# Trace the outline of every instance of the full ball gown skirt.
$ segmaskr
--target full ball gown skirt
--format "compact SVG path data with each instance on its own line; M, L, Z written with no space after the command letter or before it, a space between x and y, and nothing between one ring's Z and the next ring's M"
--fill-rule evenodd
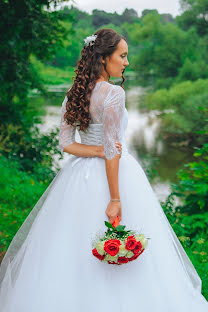
M151 186L141 166L127 150L124 139L122 138L122 155L119 162L119 188L122 210L122 219L120 224L125 224L128 229L139 230L150 238L147 248L137 260L119 266L103 263L92 255L92 240L97 233L107 230L104 221L108 219L105 213L110 197L104 159L97 157L83 157L71 156L43 194L15 236L2 262L0 280L1 289L0 298L0 312L80 312L128 312L132 311L153 312L208 312L208 303L201 293L201 280L169 223ZM80 133L81 141L87 144L100 144L103 134L101 125L90 124L88 133Z

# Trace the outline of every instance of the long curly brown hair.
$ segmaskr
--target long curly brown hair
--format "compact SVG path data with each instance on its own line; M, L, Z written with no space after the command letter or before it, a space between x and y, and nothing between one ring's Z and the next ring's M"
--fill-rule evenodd
M77 73L72 86L66 93L68 100L66 104L66 111L64 115L64 120L69 124L75 126L79 126L79 130L85 131L89 127L90 117L89 109L91 93L95 86L97 81L100 76L102 72L103 66L110 79L110 76L106 69L106 62L104 65L101 61L103 56L104 61L108 55L109 56L116 50L117 46L121 39L124 39L126 42L126 38L119 34L111 28L104 28L99 30L94 33L97 37L93 45L84 46L81 51L81 57L78 62L77 69L73 72ZM122 72L122 79L121 86L123 89L123 84L125 80Z

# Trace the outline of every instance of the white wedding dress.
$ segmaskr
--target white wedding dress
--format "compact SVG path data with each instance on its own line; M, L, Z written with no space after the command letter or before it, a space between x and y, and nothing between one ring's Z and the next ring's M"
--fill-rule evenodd
M169 223L151 186L142 168L133 156L129 154L125 144L124 136L128 121L128 113L125 107L125 91L119 86L113 85L105 81L97 82L91 96L90 103L91 121L87 132L79 131L81 143L91 145L104 145L104 153L109 160L119 152L115 146L115 141L122 141L122 155L119 161L119 188L122 210L122 219L120 224L126 225L126 229L139 230L150 239L147 248L137 260L121 265L113 265L102 262L92 255L92 241L96 233L107 229L104 223L108 218L105 213L110 197L104 159L97 157L78 157L71 155L65 165L58 173L31 212L13 239L2 262L0 270L0 312L9 312L128 312L132 311L145 312L208 312L208 303L201 293L201 280ZM60 126L59 147L63 153L63 147L75 142L75 127L66 124L63 118L66 101L66 97L62 105L62 114Z

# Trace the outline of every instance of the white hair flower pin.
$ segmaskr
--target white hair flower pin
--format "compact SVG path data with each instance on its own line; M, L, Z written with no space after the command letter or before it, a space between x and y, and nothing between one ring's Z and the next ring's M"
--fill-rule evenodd
M90 46L88 45L92 46L93 45L95 40L96 40L97 36L98 35L91 35L93 36L89 36L84 39L85 45L86 46Z

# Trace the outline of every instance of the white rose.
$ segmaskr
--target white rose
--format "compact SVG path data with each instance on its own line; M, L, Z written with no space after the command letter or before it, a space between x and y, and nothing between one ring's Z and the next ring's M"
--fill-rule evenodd
M128 251L126 255L127 258L130 258L135 255L134 254L132 251Z
M116 262L118 258L117 254L116 256L112 256L108 254L105 256L105 260L110 261L115 261Z
M105 251L104 249L104 245L105 241L100 241L96 244L96 248L98 252L100 255L104 255Z
M128 251L127 249L126 251L125 245L122 243L119 247L119 253L118 253L120 257L121 255L121 257L126 255Z
M147 248L146 247L148 243L148 238L147 240L144 236L143 240L142 238L141 241L143 248Z
M140 241L144 238L145 238L144 234L140 234L136 236L135 237L136 241Z

